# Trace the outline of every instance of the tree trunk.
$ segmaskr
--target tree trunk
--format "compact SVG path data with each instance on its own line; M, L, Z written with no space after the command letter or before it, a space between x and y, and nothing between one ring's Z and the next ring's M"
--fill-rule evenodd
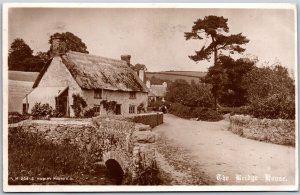
M217 64L217 61L218 55L216 46L212 49L214 49L214 66L218 65ZM214 99L214 105L216 111L217 109L217 94L218 94L216 91ZM215 41L215 39L212 35L212 43L216 42Z

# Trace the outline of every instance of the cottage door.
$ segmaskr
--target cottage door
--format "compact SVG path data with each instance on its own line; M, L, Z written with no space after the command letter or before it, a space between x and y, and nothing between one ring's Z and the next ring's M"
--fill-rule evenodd
M121 104L117 104L116 107L116 115L121 115Z
M59 113L59 117L60 116L68 117L69 116L68 107L68 89L67 89L56 98L56 109Z

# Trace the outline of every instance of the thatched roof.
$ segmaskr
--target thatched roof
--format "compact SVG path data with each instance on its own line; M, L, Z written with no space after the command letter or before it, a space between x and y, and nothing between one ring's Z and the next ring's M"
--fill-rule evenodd
M80 87L84 89L103 89L117 91L135 91L148 92L146 85L141 81L133 70L127 65L125 61L118 60L101 57L82 53L76 52L71 51L61 56L63 62L70 72Z

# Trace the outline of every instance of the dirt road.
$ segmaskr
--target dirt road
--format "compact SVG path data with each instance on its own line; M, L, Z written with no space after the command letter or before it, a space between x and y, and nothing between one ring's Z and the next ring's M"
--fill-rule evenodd
M227 130L230 123L224 120L217 122L194 121L179 118L167 113L164 117L164 124L156 127L152 130L158 135L158 147L159 155L163 157L171 166L175 164L173 172L187 170L191 172L183 173L187 179L187 174L198 174L198 176L205 178L207 184L254 185L292 185L295 181L295 148L291 147L261 142L254 140L243 138ZM171 169L168 164L167 169ZM179 167L185 167L183 170ZM188 182L186 178L184 182Z

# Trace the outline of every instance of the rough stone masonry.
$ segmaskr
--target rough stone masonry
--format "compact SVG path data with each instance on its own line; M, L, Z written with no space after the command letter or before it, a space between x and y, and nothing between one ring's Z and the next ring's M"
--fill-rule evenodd
M33 133L37 133L45 139L50 140L55 143L61 144L65 142L68 142L78 147L85 158L87 162L91 162L95 164L100 163L104 163L109 160L114 160L118 162L125 175L130 177L132 181L137 180L141 171L152 167L155 162L155 149L154 145L155 141L155 134L151 133L151 126L131 122L106 118L95 118L91 119L52 119L48 121L46 120L29 120L10 125L8 129L19 128Z

